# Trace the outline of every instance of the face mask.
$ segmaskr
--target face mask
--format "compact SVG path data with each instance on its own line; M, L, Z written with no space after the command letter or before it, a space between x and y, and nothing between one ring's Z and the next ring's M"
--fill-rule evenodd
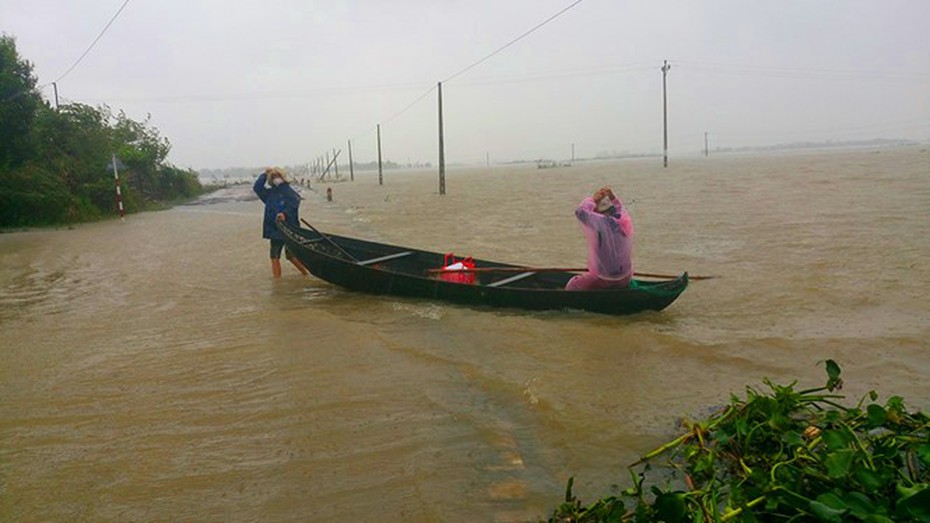
M277 177L272 180L272 185L277 186L281 185L280 184L284 183L284 180L281 178Z

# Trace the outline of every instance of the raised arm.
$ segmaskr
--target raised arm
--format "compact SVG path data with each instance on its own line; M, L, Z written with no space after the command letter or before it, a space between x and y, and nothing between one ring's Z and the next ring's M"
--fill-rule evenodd
M592 197L586 197L578 205L574 212L577 219L584 224L589 224L592 217L598 214L595 210L596 208L596 203Z
M262 202L266 201L269 189L265 187L267 178L267 174L262 172L258 177L254 185L253 186L253 190L258 196Z

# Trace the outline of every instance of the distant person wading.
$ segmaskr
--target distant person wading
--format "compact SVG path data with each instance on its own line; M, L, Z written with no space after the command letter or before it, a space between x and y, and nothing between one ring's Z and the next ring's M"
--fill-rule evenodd
M273 277L280 278L282 273L280 257L283 248L288 260L304 275L309 275L308 271L296 257L284 248L284 236L278 229L275 222L282 221L295 227L299 226L298 215L301 197L290 185L283 171L277 168L267 168L257 179L253 187L254 191L265 205L263 224L263 238L270 240L270 254Z

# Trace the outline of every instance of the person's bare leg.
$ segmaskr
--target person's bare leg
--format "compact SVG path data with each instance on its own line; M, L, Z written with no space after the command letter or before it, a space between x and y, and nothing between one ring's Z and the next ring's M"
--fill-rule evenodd
M282 270L279 258L272 258L271 261L273 276L274 279L280 278L282 274Z
M301 274L305 276L309 275L309 271L296 256L288 256L288 260L299 270Z

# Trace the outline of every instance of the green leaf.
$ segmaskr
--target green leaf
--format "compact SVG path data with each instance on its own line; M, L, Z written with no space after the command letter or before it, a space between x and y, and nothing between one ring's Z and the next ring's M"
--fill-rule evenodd
M900 442L892 438L885 439L873 439L872 460L879 460L896 461L900 459L900 450L899 448ZM879 431L874 431L873 436L874 437Z
M778 413L774 413L769 419L767 423L768 427L772 430L779 432L787 429L790 425L790 419L783 415Z
M743 418L740 418L735 421L734 426L736 434L740 438L744 437L749 431L749 423L747 419Z
M878 473L865 468L859 468L853 473L853 477L868 491L877 491L883 487L884 483L883 478Z
M843 499L853 515L863 518L876 512L876 507L874 502L866 494L856 491L846 493Z
M871 390L869 393L870 400L874 402L875 401L877 400L878 396L877 392L875 390Z
M833 359L828 359L826 362L826 371L828 375L827 388L831 391L842 387L842 380L839 378L841 370L838 364Z
M845 510L840 510L833 508L822 502L818 501L811 501L809 505L810 510L821 520L836 523L842 523Z
M916 453L920 461L926 466L930 467L930 444L924 444L916 448Z
M828 454L824 462L828 476L834 479L844 478L848 473L855 455L854 451L850 449L842 449Z
M833 492L826 492L819 495L816 500L834 509L839 510L847 510L848 507L845 501Z
M898 513L911 517L916 521L925 522L930 522L930 486L925 485L922 489L900 500L897 506Z
M713 453L706 453L694 462L693 470L695 474L712 473L714 469L714 461L715 461Z
M844 448L848 448L852 440L850 436L846 431L840 430L826 430L822 432L822 437L827 446L831 450L835 450Z
M685 521L686 509L683 493L664 493L656 497L654 505L658 519L670 523L676 523Z
M867 408L867 412L869 423L872 427L877 427L882 425L885 421L887 414L885 409L879 405L875 404L870 404Z
M625 512L625 508L623 502L614 496L610 496L599 500L585 510L584 515L585 520L596 521L619 521Z
M797 447L805 444L803 437L797 432L792 431L790 432L786 432L784 438L785 443L792 447Z
M901 413L905 410L903 398L899 396L892 396L886 403L886 409L900 413Z

